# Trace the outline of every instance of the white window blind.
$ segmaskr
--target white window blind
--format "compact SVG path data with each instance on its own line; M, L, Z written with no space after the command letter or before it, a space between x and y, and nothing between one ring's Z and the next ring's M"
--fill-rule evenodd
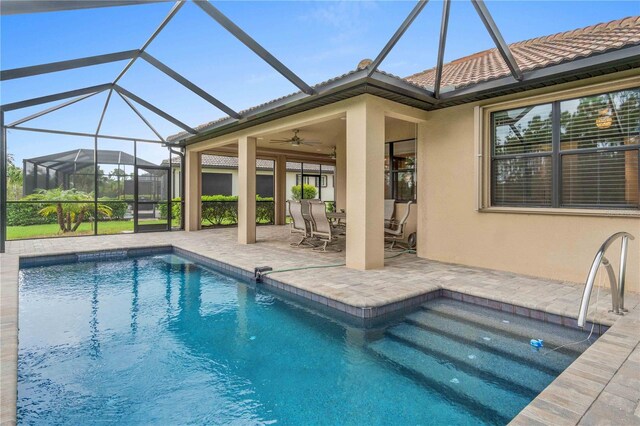
M496 112L491 115L492 144L491 151L491 198L493 206L563 207L576 208L640 208L639 172L640 152L640 88Z

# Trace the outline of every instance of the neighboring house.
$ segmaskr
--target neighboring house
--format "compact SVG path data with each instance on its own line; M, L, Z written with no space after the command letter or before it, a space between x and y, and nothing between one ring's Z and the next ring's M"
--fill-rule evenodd
M417 231L417 255L423 258L577 282L584 280L596 250L609 235L624 230L636 236L629 253L628 289L640 291L639 243L640 237L639 163L640 149L640 16L628 18L508 45L520 70L509 68L495 47L443 65L441 91L434 91L435 69L424 70L404 79L363 67L312 87L313 94L295 93L239 113L243 120L228 117L196 127L197 135L182 133L168 139L186 147L186 169L195 170L200 154L223 148L234 151L247 176L239 176L239 182L249 182L254 171L252 159L268 151L282 162L305 153L310 157L322 148L335 150L335 197L337 208L347 210L346 263L350 268L367 269L384 267L383 228L384 198L412 192L417 202L413 214ZM317 149L294 146L276 154L266 141L284 137L295 128L301 136L328 142ZM186 231L199 229L198 176L186 179ZM241 203L238 242L255 243L255 229L251 204ZM289 194L279 194L276 174L276 223L284 223L284 202ZM398 157L389 150L390 141L409 142L415 149ZM249 185L238 186L239 198L256 196ZM395 182L403 182L394 192L386 189Z
M238 161L237 157L218 155L210 155L204 154L202 158L202 195L238 195ZM317 197L325 201L334 201L334 166L304 163L304 182L317 188ZM256 159L256 193L263 197L274 197L274 160ZM286 177L287 199L292 199L292 186L299 185L303 177L303 162L286 162ZM172 181L174 194L179 194L181 182L180 159L174 156L172 160ZM162 165L166 165L168 161L164 161Z

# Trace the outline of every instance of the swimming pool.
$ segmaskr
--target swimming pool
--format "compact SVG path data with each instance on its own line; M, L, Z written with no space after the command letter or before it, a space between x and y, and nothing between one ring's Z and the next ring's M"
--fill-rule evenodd
M552 352L531 349L529 338L544 338L547 348L586 338L586 333L448 299L438 298L388 325L368 329L345 324L310 309L173 255L27 268L20 271L18 418L19 423L77 424L97 421L130 424L185 424L190 423L287 424L505 424L522 409L588 346L587 342Z

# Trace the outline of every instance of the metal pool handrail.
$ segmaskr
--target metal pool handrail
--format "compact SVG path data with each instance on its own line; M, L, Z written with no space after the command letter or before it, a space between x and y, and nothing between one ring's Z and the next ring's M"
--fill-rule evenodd
M587 313L590 298L597 272L601 264L605 265L608 275L611 289L612 303L612 312L619 315L624 315L624 290L626 274L626 259L629 239L634 240L633 236L626 232L617 232L609 237L601 246L596 254L588 275L582 298L578 319L578 327L584 327L585 320ZM622 238L618 281L616 281L615 273L609 261L605 256L606 251L617 238Z

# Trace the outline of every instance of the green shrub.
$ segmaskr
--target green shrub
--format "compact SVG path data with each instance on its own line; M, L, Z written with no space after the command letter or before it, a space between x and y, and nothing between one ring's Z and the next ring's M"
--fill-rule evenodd
M181 220L182 209L181 206L181 197L177 197L172 199L172 220ZM161 219L167 219L167 203L161 203L157 205L159 210Z
M258 197L256 205L256 222L264 224L273 224L275 219L274 214L274 203L271 197L265 198Z
M201 197L202 207L202 220L206 222L210 225L228 225L237 224L238 218L238 196L214 195L206 195ZM264 197L256 196L256 202L256 221L259 223L274 223L274 208L273 197ZM174 220L180 220L182 208L181 203L181 198L173 198L172 208ZM162 203L159 207L161 218L166 219L167 211L167 205Z
M312 199L316 197L317 191L316 187L308 184L304 184L303 187L304 195L304 199ZM301 185L296 185L291 188L293 200L301 200Z
M237 206L238 196L212 195L208 196L202 196L202 219L206 221L211 225L232 224L236 224L238 219L238 208Z
M56 223L56 217L44 217L38 213L45 207L45 203L31 202L21 202L19 203L7 203L7 226L27 226L31 225ZM28 197L30 201L37 201L40 197L36 194Z
M128 205L126 201L115 199L107 197L102 197L98 199L101 203L106 205L111 208L112 212L111 219L118 220L122 220L127 213Z

